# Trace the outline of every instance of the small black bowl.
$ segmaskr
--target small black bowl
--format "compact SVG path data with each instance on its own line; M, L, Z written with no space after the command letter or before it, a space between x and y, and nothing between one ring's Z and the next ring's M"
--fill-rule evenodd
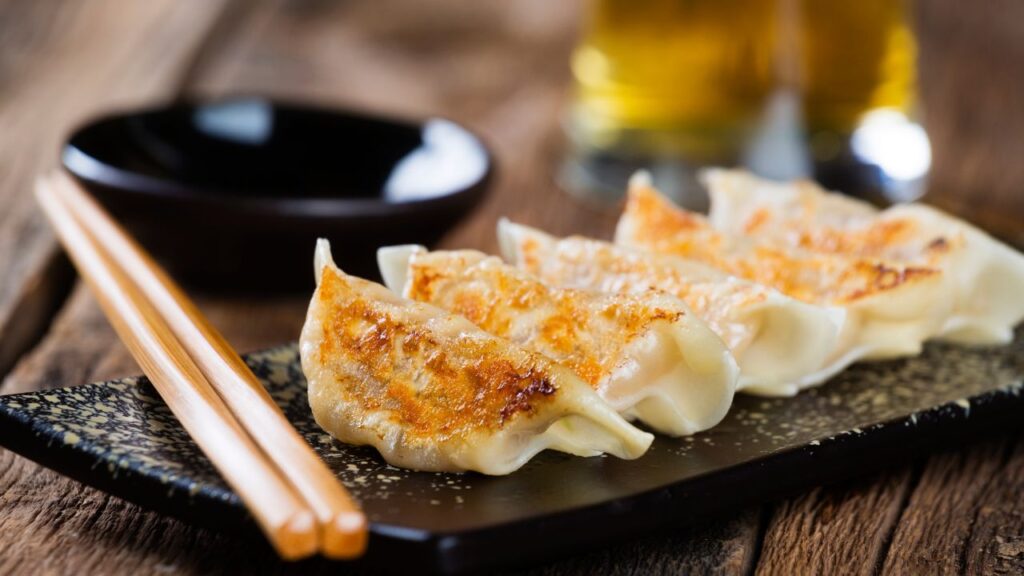
M237 98L201 103L184 103L101 118L75 131L63 150L63 165L177 277L188 284L209 289L255 292L311 287L314 240L320 236L330 239L339 265L354 274L376 279L375 251L379 246L403 243L431 244L480 201L493 172L493 159L479 138L453 122L435 117L416 123L253 98Z

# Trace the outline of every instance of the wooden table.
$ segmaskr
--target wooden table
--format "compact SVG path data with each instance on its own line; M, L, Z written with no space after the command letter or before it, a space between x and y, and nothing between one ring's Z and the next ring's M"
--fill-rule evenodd
M494 220L501 214L556 231L608 235L615 215L576 206L553 182L563 140L560 124L568 91L567 57L576 35L582 7L577 1L276 1L173 0L121 1L25 0L0 3L0 373L5 375L0 393L70 385L138 371L63 258L29 193L34 177L55 165L59 139L76 123L97 112L188 95L253 91L402 115L445 114L483 133L496 152L501 171L491 196L473 216L451 232L444 245L494 250ZM897 469L738 512L695 527L670 530L539 568L541 574L776 573L1024 573L1024 436L1014 433L943 453L923 456ZM922 0L917 9L921 26L924 98L935 149L935 169L930 198L1018 241L1024 239L1024 27L1022 4L996 0L968 7L953 0ZM296 571L276 560L262 541L199 530L78 484L5 451L0 451L0 573L166 573ZM240 350L254 349L294 339L302 321L305 298L228 299L198 296L202 307ZM301 564L297 571L347 572L345 565Z

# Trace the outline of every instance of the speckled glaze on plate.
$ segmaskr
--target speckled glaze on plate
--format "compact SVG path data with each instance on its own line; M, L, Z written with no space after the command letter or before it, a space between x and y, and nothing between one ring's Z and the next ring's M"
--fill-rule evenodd
M724 422L708 432L684 439L658 438L646 456L631 462L608 457L583 459L548 451L508 477L411 472L387 466L371 448L346 446L331 439L312 420L295 345L249 355L246 359L287 415L363 506L373 524L366 564L398 571L414 568L421 572L454 573L527 564L642 533L667 524L686 522L819 483L833 481L913 457L919 450L964 438L967 434L1019 422L1023 402L1024 336L1020 333L1010 346L975 349L932 343L919 358L856 365L825 385L785 400L739 396ZM128 378L109 382L0 397L0 444L65 474L142 505L213 527L237 528L250 522L239 500L187 436L145 378Z

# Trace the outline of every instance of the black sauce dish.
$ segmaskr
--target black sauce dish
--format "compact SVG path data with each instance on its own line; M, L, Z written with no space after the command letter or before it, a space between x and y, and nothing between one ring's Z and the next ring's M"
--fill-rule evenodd
M494 172L493 158L481 140L463 127L439 117L413 122L249 97L202 102L187 102L99 118L74 132L62 151L63 165L179 279L191 286L222 291L255 292L307 289L312 286L312 255L316 237L329 238L338 264L351 273L376 279L375 252L379 246L404 243L432 244L480 201Z

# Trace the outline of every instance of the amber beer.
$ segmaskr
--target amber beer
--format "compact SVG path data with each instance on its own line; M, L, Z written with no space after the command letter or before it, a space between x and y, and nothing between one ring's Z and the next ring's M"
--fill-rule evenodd
M782 86L791 85L799 97L803 125L810 140L816 132L848 134L868 111L885 108L905 112L915 99L915 40L908 23L908 7L900 0L596 0L590 7L588 26L571 62L578 89L570 130L578 147L598 153L612 153L633 157L678 155L696 164L736 161L740 149L762 116L769 97Z

